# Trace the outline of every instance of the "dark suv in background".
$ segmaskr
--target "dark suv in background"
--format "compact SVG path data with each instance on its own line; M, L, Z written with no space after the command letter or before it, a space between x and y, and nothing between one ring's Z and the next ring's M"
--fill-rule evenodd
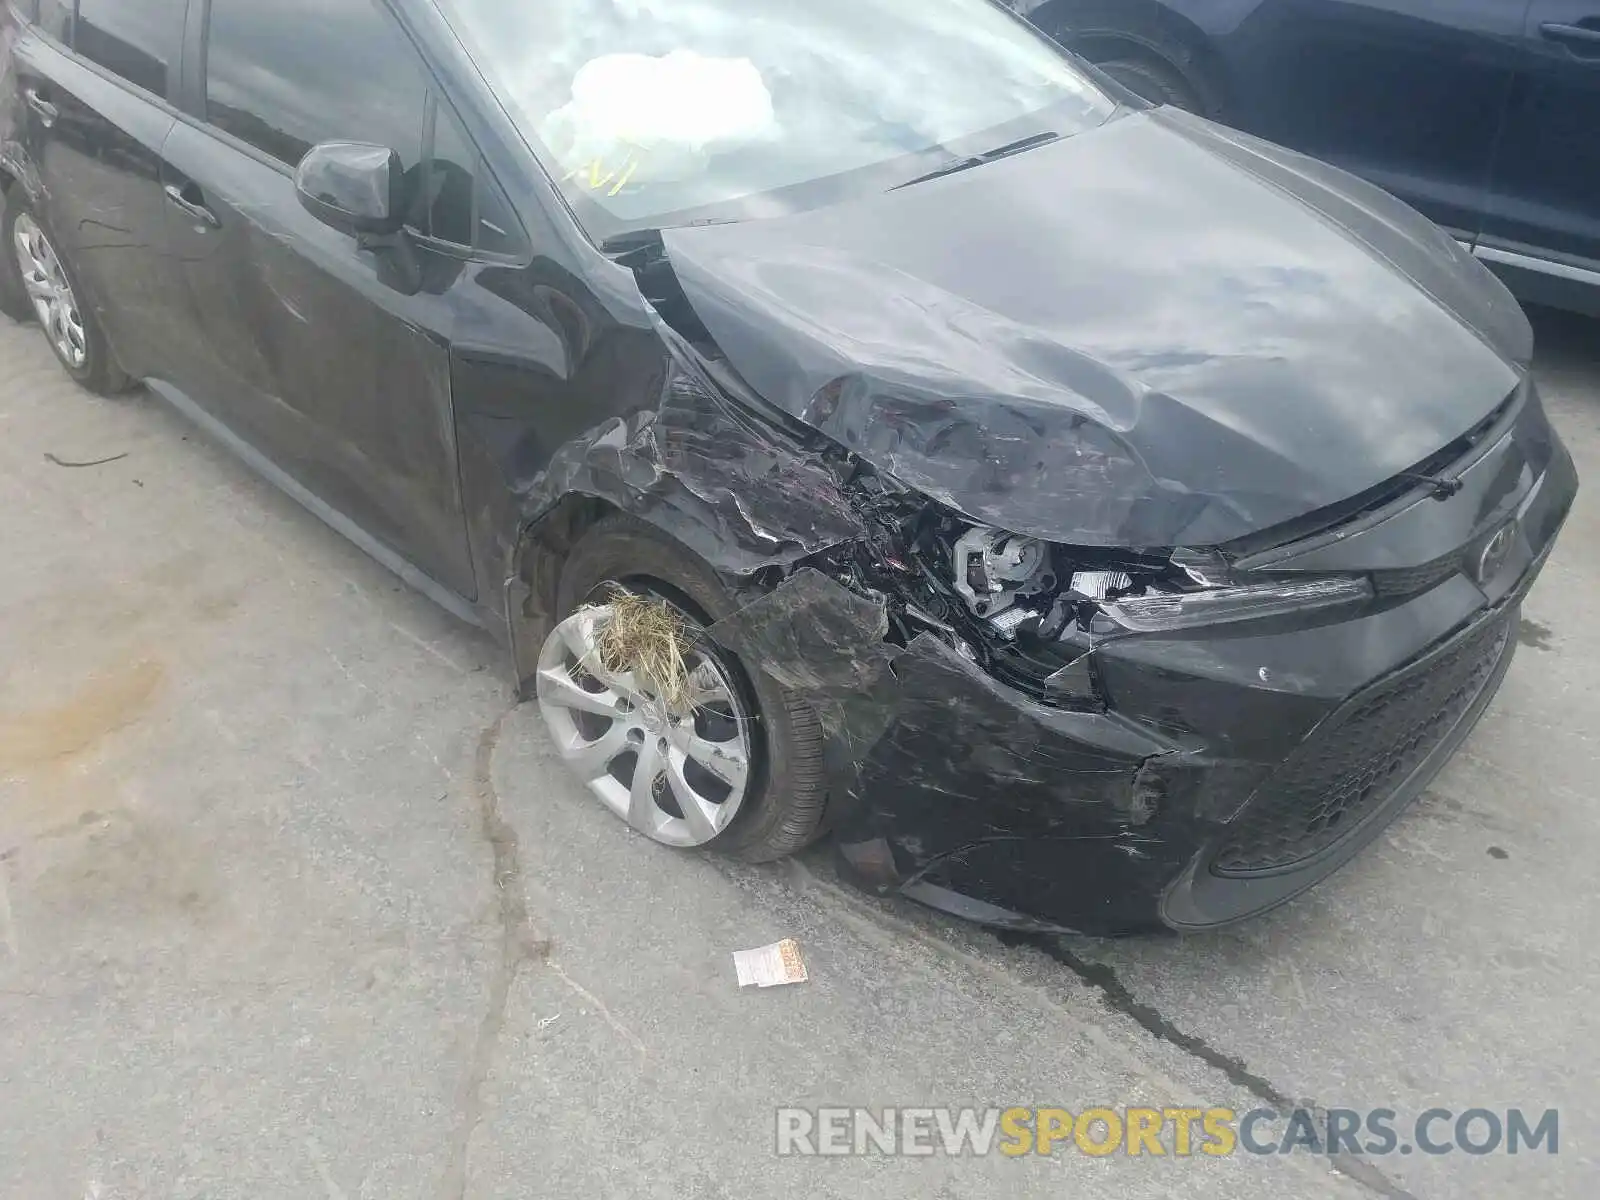
M1147 99L1196 112L1358 173L1411 204L1473 248L1525 300L1600 314L1600 0L1007 0L1042 29Z

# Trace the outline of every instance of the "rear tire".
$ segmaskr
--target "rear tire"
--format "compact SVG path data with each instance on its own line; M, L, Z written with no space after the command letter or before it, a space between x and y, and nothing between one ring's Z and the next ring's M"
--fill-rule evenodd
M758 669L718 647L718 658L731 666L752 714L758 764L743 802L728 826L704 846L752 862L771 861L799 851L818 836L827 800L822 730L816 713L801 696L786 689ZM574 548L563 570L558 590L558 620L568 617L608 583L668 593L691 617L708 625L732 615L738 606L713 569L684 546L652 526L627 514L615 514L597 523Z
M134 383L119 367L75 273L60 252L60 241L14 186L7 200L0 228L0 246L8 265L0 281L0 295L5 297L5 312L17 320L41 320L41 315L26 291L28 277L51 278L56 285L55 302L70 307L70 322L40 322L54 327L41 329L61 365L78 384L96 395L113 396L129 390Z
M27 323L36 319L33 307L27 298L21 282L10 236L6 233L4 241L0 241L0 314L19 324ZM0 190L0 231L10 230L10 223L8 213L13 193L20 198L20 192L14 184L10 189Z
M1194 114L1201 114L1204 106L1195 88L1179 70L1168 63L1153 56L1113 58L1096 64L1104 73L1152 104L1172 106Z

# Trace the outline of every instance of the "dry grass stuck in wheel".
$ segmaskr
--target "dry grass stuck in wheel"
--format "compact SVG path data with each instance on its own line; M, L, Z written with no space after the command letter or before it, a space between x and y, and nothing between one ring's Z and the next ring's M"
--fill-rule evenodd
M615 588L606 603L612 613L598 632L597 645L601 666L610 673L631 673L646 690L654 692L673 712L686 712L692 705L694 696L685 655L691 651L690 633L681 616L663 601Z

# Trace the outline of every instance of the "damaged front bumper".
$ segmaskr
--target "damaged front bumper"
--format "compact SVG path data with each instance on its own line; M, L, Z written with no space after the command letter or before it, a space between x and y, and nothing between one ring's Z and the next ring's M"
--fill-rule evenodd
M896 892L969 919L1016 929L1118 934L1154 928L1205 929L1253 915L1291 899L1347 861L1427 786L1488 705L1512 659L1520 601L1538 575L1577 489L1573 466L1532 396L1500 437L1459 473L1460 489L1450 499L1417 498L1340 531L1265 553L1274 570L1404 570L1414 564L1451 567L1421 591L1383 596L1360 613L1107 641L1092 651L1099 710L1075 711L1050 705L1000 681L931 633L897 646L885 643L885 605L805 568L712 629L713 636L815 704L828 731L837 810L830 818L844 869L856 883L880 893Z

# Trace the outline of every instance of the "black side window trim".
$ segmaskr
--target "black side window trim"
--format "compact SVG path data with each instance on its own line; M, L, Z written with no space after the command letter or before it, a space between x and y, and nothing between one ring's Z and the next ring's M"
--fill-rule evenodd
M49 30L45 25L43 8L38 0L32 0L32 7L24 7L30 0L7 0L7 6L18 19L21 26L44 40L53 47L72 53L70 39L64 40ZM76 23L76 0L71 0L73 18L68 27L69 35Z
M423 173L425 182L433 169L437 129L441 113L457 127L471 153L472 190L470 219L474 242L470 245L413 231L419 241L438 249L455 252L455 256L472 260L500 263L513 262L525 265L529 262L529 240L519 215L509 201L503 206L516 222L516 229L502 231L521 248L514 254L485 250L477 241L482 232L483 193L486 187L493 187L504 197L505 191L489 168L487 160L472 138L470 133L432 76L431 67L429 73L432 84L429 91L423 151Z
M15 5L11 5L11 10L21 18L21 24L28 32L44 41L52 48L70 55L73 51L69 41L65 41L47 29L37 15L31 16L18 10Z
M68 27L73 41L68 45L44 32L41 26L34 30L71 53L73 61L140 98L155 101L166 109L176 109L182 94L182 75L184 71L184 51L187 47L184 32L189 26L189 12L200 2L210 6L211 0L181 0L185 11L176 23L176 37L170 47L175 57L166 66L166 91L152 91L91 58L78 49L78 34L83 26L82 0L62 0L62 8L72 7L72 21ZM38 9L38 18L43 19L43 4Z
M423 140L419 177L425 193L430 188L435 165L436 138L441 106L441 101L436 82L432 80L430 71L430 81L425 108ZM465 251L470 255L473 249L471 245L422 233L419 229L409 227L415 236L426 243L437 247ZM472 206L475 217L477 205L477 176L474 172Z

